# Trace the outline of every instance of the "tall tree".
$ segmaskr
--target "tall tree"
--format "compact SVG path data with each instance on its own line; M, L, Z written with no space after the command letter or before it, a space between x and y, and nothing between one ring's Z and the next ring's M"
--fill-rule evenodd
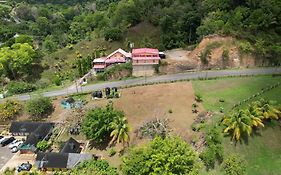
M128 156L124 157L121 169L125 175L154 175L158 174L167 175L190 174L194 175L199 174L199 170L201 166L201 163L196 152L186 143L181 139L177 137L167 137L163 139L158 137L146 146L142 148L135 148L131 150Z

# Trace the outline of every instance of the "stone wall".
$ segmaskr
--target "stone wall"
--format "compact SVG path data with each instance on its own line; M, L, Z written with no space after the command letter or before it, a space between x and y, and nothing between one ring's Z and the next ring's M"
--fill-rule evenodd
M150 76L154 75L155 69L153 65L133 65L133 76L139 77L140 76Z

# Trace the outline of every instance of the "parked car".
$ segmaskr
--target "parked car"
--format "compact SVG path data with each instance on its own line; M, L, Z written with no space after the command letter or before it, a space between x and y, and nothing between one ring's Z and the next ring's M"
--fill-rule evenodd
M26 171L31 171L29 170L33 167L32 166L28 161L27 163L23 163L19 166L17 168L17 172Z
M20 150L18 148L20 147L13 147L12 149L11 147L11 152L14 153L18 152Z
M7 148L12 149L13 147L17 147L21 145L22 143L23 145L23 141L19 140L15 140L7 146L9 147Z
M2 136L1 137L3 138L0 138L0 145L2 142L2 140L3 142L6 138Z
M15 138L13 137L8 137L10 138L5 138L1 143L2 148L3 147L9 144L15 140Z

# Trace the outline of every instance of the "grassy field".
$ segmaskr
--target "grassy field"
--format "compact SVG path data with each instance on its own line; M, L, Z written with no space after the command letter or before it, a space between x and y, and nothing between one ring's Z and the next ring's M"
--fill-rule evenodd
M254 77L248 77L230 78L226 78L214 80L197 81L193 81L193 86L197 94L203 95L203 105L206 110L218 111L222 106L228 112L234 104L247 98L258 92L260 92L262 88L264 88L281 81L281 77L263 76L258 76ZM281 87L279 87L269 92L267 92L261 96L256 98L257 99L264 97L281 103ZM223 103L219 102L220 98L226 101Z
M225 155L228 155L232 153L236 153L245 158L247 162L247 174L252 175L278 175L281 171L281 136L281 127L276 123L268 123L264 129L258 131L258 133L249 138L248 142L237 143L236 146L227 136L224 140ZM263 88L281 81L281 77L261 76L256 77L251 77L231 78L202 81L193 81L193 86L196 92L203 96L203 106L207 109L218 113L219 108L224 106L225 112L230 112L231 107L236 103L258 92ZM281 103L281 86L268 92L257 98L267 98ZM207 174L221 174L221 173L218 167L215 169ZM220 103L218 99L224 99L226 103Z

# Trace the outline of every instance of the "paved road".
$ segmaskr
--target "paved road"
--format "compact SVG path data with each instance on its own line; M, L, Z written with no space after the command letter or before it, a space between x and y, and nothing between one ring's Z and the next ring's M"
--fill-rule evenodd
M13 153L10 153L12 152L8 149L7 145L6 147L0 147L0 171L4 165L13 157Z
M250 69L228 70L206 71L191 72L176 74L158 76L150 77L145 77L127 80L118 81L114 82L109 82L97 84L93 84L85 86L78 88L78 92L84 92L96 90L105 88L106 87L120 87L125 86L138 85L146 83L165 82L170 81L190 79L207 78L221 77L234 76L260 75L261 75L281 73L281 67L276 67L274 68L260 68ZM49 97L66 95L69 94L75 93L77 92L76 88L71 87L73 88L66 88L62 90L52 91L43 93L43 96ZM30 95L21 95L17 96L13 97L19 100L26 100L30 99Z

